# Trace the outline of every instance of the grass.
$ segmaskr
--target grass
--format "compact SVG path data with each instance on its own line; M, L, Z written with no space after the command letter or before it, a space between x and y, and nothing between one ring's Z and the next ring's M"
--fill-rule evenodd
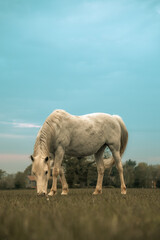
M159 239L160 233L160 189L129 189L125 197L120 194L120 189L104 189L102 195L98 196L92 196L93 189L74 189L70 191L68 196L60 196L60 190L56 196L47 201L45 197L37 197L35 190L20 190L0 191L0 240L15 240L19 239L28 240L40 240L44 239L51 240L82 240L119 239L127 240L138 239Z

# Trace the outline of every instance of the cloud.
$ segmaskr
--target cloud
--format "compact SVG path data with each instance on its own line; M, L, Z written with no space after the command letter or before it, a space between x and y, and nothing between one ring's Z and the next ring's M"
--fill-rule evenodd
M40 128L41 126L40 125L36 125L31 123L13 123L13 126L19 128Z
M33 123L26 123L14 122L10 122L0 121L0 124L9 125L11 125L16 128L39 128L42 126L38 125L37 125Z
M24 135L12 134L0 133L0 138L4 138L17 139L23 139L35 137L31 135Z

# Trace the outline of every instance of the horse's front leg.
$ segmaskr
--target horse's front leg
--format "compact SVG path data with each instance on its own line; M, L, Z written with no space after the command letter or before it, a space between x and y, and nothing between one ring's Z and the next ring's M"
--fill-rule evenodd
M60 172L60 178L62 185L62 191L61 195L67 195L68 193L68 186L65 176L64 172L63 167L61 167Z
M55 154L55 158L53 170L53 180L52 187L48 195L51 196L55 195L57 192L57 178L60 173L61 166L64 154L64 151L62 147L60 146L59 146L56 151Z

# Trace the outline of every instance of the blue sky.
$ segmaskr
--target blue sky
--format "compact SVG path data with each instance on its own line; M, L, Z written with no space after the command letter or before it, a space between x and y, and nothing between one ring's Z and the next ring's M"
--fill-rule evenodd
M17 0L0 0L0 132L0 167L10 173L22 170L31 163L28 157L32 152L35 140L38 131L48 115L55 109L64 109L72 114L79 115L95 112L103 112L120 115L125 122L129 132L129 143L123 161L130 158L138 162L142 161L152 164L160 163L160 56L160 2L155 0L133 0L79 1L37 0L33 1Z

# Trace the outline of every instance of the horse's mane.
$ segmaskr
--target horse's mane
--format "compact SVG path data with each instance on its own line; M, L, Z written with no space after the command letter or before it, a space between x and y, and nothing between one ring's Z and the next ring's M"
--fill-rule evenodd
M37 155L39 152L39 150L41 154L48 154L47 137L48 139L49 135L53 135L53 133L56 137L58 135L61 128L61 124L62 120L67 113L64 111L60 110L56 110L52 113L51 113L45 121L38 134L36 140L34 147L34 155Z

